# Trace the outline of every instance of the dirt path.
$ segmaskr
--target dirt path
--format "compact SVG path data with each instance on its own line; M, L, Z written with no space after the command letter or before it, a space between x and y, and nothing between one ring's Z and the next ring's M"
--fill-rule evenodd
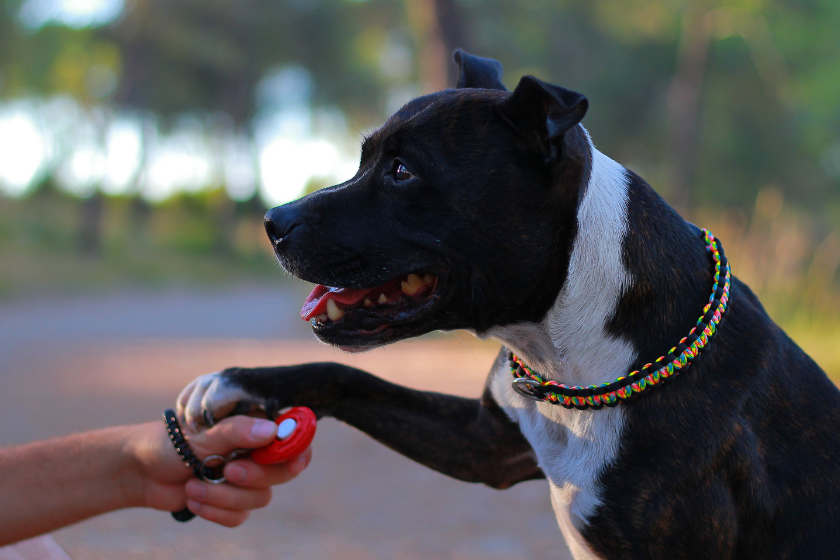
M466 335L411 341L362 355L346 355L312 341L303 322L280 322L278 317L295 316L299 293L277 296L275 292L250 287L237 292L206 294L131 294L89 299L0 305L0 444L9 444L101 426L155 419L173 401L181 387L195 376L230 365L265 365L321 360L341 361L409 386L469 396L478 395L497 348ZM301 477L277 489L271 506L254 514L245 525L232 531L198 520L182 526L160 512L133 510L115 512L54 533L56 539L74 559L296 559L434 559L569 558L551 510L545 481L527 482L503 492L456 481L415 464L348 427L332 420L323 420L316 438L313 464ZM270 341L280 334L286 340Z

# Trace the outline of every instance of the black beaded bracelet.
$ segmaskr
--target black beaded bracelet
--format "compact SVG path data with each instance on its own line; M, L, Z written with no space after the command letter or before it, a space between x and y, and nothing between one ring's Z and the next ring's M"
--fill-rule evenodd
M184 462L185 466L193 470L196 476L201 477L201 461L198 459L190 448L181 430L175 411L171 409L167 409L163 414L163 418L167 428L168 434L178 454ZM185 507L184 509L171 513L172 517L179 522L187 522L195 517L194 513Z

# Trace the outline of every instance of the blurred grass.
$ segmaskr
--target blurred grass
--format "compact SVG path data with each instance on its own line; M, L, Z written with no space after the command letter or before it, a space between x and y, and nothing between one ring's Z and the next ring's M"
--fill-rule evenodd
M840 260L840 228L813 220L808 214L786 203L780 191L772 188L766 188L759 193L751 216L736 210L715 211L711 209L698 213L695 222L709 229L722 240L734 274L751 287L761 300L768 313L829 375L836 382L840 382Z
M785 329L790 337L812 358L822 367L834 382L840 384L840 325L836 322L823 325L816 325L812 323L798 324L791 324Z
M27 199L0 199L0 299L108 290L124 287L163 287L168 285L209 286L245 282L286 282L290 278L278 268L264 234L262 223L263 208L258 205L231 202L220 190L180 196L154 207L130 197L104 197L101 201L101 238L96 251L85 251L78 232L91 212L85 210L85 202L50 188L43 188ZM692 219L722 239L734 273L757 293L771 317L836 381L840 378L840 228L814 222L807 214L787 204L779 191L769 188L760 192L751 215L737 210L704 209Z
M237 209L236 204L217 192L180 196L161 205L153 206L128 197L103 197L101 209L101 234L95 248L86 247L79 233L90 212L85 213L85 201L48 189L26 199L0 198L0 298L5 299L48 294L65 294L131 287L178 285L210 286L237 282L282 281L287 277L278 267L265 236L262 223L263 208L258 207Z

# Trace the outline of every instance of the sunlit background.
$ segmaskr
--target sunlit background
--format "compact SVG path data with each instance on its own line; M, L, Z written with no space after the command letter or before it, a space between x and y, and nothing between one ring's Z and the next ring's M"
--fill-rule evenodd
M451 86L455 77L450 52L457 46L503 61L509 89L527 72L587 94L592 107L584 122L600 149L643 176L688 217L715 229L726 243L739 275L754 286L776 319L796 331L806 347L814 336L836 341L840 238L840 4L831 0L680 2L669 0L613 0L510 3L499 0L126 0L2 0L0 22L0 296L11 297L141 283L223 281L275 274L258 221L264 210L354 175L361 137L414 95ZM812 345L826 367L837 373L840 363L821 343Z
M602 151L645 178L684 215L721 237L735 272L758 293L770 314L836 379L840 380L840 6L836 0L561 0L522 2L503 0L0 0L0 324L8 353L29 327L33 338L74 339L77 348L113 332L124 338L243 340L306 337L305 325L290 326L307 288L288 280L275 264L261 225L265 209L351 177L358 166L360 139L413 96L451 86L456 78L450 52L457 47L502 61L509 90L527 73L587 94L591 109L583 122ZM177 358L170 389L201 372ZM519 555L494 546L457 557ZM49 430L27 432L19 425L12 439L49 435ZM480 362L485 349L468 344Z

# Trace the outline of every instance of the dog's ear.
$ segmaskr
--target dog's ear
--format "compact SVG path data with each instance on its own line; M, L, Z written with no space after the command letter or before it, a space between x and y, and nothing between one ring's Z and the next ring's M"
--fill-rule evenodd
M502 64L497 60L475 56L465 52L461 49L456 49L453 54L453 58L459 66L459 77L456 88L477 88L507 91L502 82L503 70Z
M588 100L581 94L546 83L532 76L525 76L520 81L513 93L501 104L501 111L504 118L516 129L528 136L532 136L534 130L538 134L550 161L556 161L561 153L561 144L565 133L581 121L588 109Z

